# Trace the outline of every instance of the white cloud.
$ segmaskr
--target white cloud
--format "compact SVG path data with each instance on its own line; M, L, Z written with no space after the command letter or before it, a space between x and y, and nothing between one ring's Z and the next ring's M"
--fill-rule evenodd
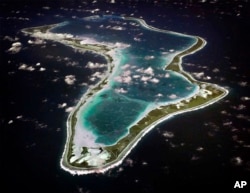
M15 117L17 118L15 119L22 119L23 117L23 115L19 115Z
M41 8L44 8L42 9L48 10L51 8L47 6L45 6Z
M33 71L36 69L34 67L30 66L29 66L26 64L21 64L18 69L21 70L29 71Z
M63 104L58 104L58 108L65 108L67 105L67 103L61 103Z
M9 120L8 124L12 124L14 121L13 120Z
M86 67L91 69L102 68L106 66L105 64L98 63L94 63L90 61L89 61L86 66Z
M148 67L148 68L144 70L144 72L145 74L154 75L154 72L152 67Z
M118 88L120 89L115 89L115 92L118 93L127 93L128 91L123 88Z
M168 96L170 99L176 99L177 97L177 95L176 94L172 94Z
M160 93L159 93L155 96L158 97L162 97L164 95Z
M100 72L96 72L91 76L97 78L102 78L103 74Z
M133 75L133 78L137 79L135 78L140 78L140 75Z
M65 79L64 79L67 84L69 85L73 85L75 83L76 79L74 75L69 75L65 76Z
M196 72L198 73L191 73L195 76L193 77L200 79L204 77L204 72L198 72L200 73Z
M249 101L250 99L250 97L246 96L241 97L241 100L244 101Z
M152 67L149 67L145 69L144 68L140 68L135 71L141 73L142 73L150 75L154 76L152 75L154 75L154 71Z
M152 78L154 79L150 79L150 82L155 83L159 83L160 80L156 78Z
M231 158L231 163L237 166L238 166L242 165L243 161L241 157L235 157Z
M167 72L165 75L165 78L169 78L170 76L169 72L168 74Z
M121 78L123 79L123 83L130 83L132 80L133 79L129 76Z
M237 83L239 84L239 85L243 87L247 86L247 82L243 81Z
M217 73L221 71L217 68L214 68L213 71L215 73Z
M30 66L26 69L29 71L34 71L36 69L34 67Z
M18 40L17 38L13 38L9 36L4 36L3 40L7 40L12 42Z
M114 80L117 82L124 83L128 83L126 84L131 83L132 79L131 76L117 76L113 78L115 79Z
M95 77L92 77L88 80L93 81L97 80L96 79Z
M154 56L145 56L145 60L151 60L155 58Z
M132 167L134 166L134 161L132 159L128 158L127 158L124 163L125 163L125 165Z
M131 75L131 71L129 70L127 70L123 72L122 76L130 76Z
M151 77L149 76L144 76L144 74L141 78L141 82L142 81L145 83L151 79Z
M69 112L68 113L72 111L74 108L75 107L69 107L65 109L65 112Z
M46 70L47 69L42 67L38 70L40 71L41 71L41 72Z
M20 52L20 51L22 47L22 46L21 42L15 42L14 44L13 42L11 48L10 48L6 51L9 52L13 54L15 54L19 52Z
M123 81L121 76L117 76L113 78L115 79L114 80L117 82L122 83Z
M28 43L31 44L40 45L41 44L45 44L45 41L39 38L35 38L35 40L28 40Z
M162 135L167 138L173 138L174 137L174 133L169 131L165 131L165 133L164 131Z
M121 31L123 30L126 30L126 28L121 26L114 26L109 29Z
M18 69L20 70L24 70L29 66L26 64L21 64Z

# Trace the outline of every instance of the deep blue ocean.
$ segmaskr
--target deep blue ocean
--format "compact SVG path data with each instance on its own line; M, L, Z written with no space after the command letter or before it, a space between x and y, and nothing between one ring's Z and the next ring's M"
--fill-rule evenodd
M57 192L64 193L87 192L91 193L108 192L173 192L184 188L196 192L207 190L229 192L237 191L233 187L237 180L246 180L250 183L249 128L250 115L248 107L250 103L249 86L249 34L247 30L249 26L249 12L245 11L249 3L244 1L233 2L224 4L220 2L212 3L210 1L195 3L184 1L174 2L152 1L134 2L121 2L111 3L74 1L56 2L38 1L0 1L0 74L2 78L1 84L0 123L1 159L0 163L1 183L6 192ZM149 25L159 28L202 37L207 41L207 46L193 55L183 58L183 67L199 80L213 83L228 88L229 94L226 98L206 108L176 116L162 123L144 137L131 152L120 166L111 170L104 174L95 174L80 176L73 176L61 169L59 165L66 139L66 122L70 108L75 106L87 88L95 83L89 79L98 71L85 67L89 61L96 63L106 63L102 57L87 52L83 53L77 52L56 42L46 41L33 43L29 40L36 41L21 33L21 29L28 27L58 23L68 20L78 19L95 14L110 14L131 16L144 19ZM15 42L21 42L21 48L15 47L15 51L10 50ZM74 84L67 84L68 77L72 77ZM240 191L250 190L248 186ZM105 67L99 70L106 71Z

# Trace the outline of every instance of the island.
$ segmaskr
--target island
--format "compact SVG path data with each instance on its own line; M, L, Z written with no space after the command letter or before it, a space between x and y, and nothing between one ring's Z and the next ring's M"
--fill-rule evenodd
M107 70L100 76L100 80L85 92L74 109L69 115L67 121L67 137L62 157L60 162L61 168L75 175L95 173L102 173L122 163L124 159L142 138L147 133L165 120L175 115L203 108L216 102L228 94L228 90L218 85L206 82L198 81L182 68L182 58L196 52L205 46L206 42L203 38L160 29L150 26L143 20L138 18L107 15L96 15L79 19L51 25L26 28L21 31L25 34L37 38L57 42L81 51L87 51L104 57L107 65Z

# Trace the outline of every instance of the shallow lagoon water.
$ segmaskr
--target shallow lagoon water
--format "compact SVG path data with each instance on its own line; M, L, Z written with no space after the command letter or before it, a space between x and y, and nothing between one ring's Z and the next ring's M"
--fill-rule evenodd
M91 39L105 45L126 45L121 48L115 48L115 56L117 59L114 70L108 79L107 85L93 96L87 103L82 106L78 113L78 119L82 128L92 132L96 137L96 143L107 145L111 145L115 143L129 132L129 128L149 112L161 105L167 104L190 96L198 89L197 85L190 82L181 74L171 71L166 71L165 68L172 60L177 55L192 46L197 41L196 37L153 28L143 24L140 20L133 18L128 19L116 16L92 16L80 20L65 22L50 31L54 33L64 33L71 34L82 39Z

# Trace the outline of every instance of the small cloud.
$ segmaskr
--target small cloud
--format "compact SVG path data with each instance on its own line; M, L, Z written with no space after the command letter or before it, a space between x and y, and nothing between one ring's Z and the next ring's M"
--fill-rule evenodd
M172 94L168 96L170 99L176 99L177 97L177 95L176 94Z
M50 7L46 6L42 7L44 10L50 10Z
M204 148L200 146L201 147L197 147L196 150L196 151L201 152L205 149Z
M69 112L73 111L74 107L69 107L65 109L65 112L71 113Z
M173 138L174 137L174 133L169 131L165 131L165 133L164 131L162 135L167 138Z
M20 70L24 70L29 66L26 64L21 64L18 69Z
M127 84L131 82L132 80L131 76L118 76L114 77L114 79L116 82L123 83L127 83Z
M217 73L221 71L217 68L214 68L212 71L215 73Z
M128 158L125 160L125 165L132 167L133 167L134 163L134 161L132 159Z
M142 76L141 78L141 82L142 81L145 83L151 79L151 77L149 76Z
M133 75L132 77L136 79L141 77L139 76L141 75Z
M244 96L240 98L242 101L249 101L250 99L250 97L246 96Z
M17 40L17 38L13 38L9 36L4 36L3 40L7 40L13 42Z
M105 67L105 64L95 63L89 61L86 66L88 68L92 69L101 68Z
M136 72L143 73L148 75L152 75L153 76L154 75L154 71L152 67L149 67L145 69L141 68L137 69Z
M159 83L160 80L156 78L152 78L154 79L150 79L150 82L155 83Z
M152 67L148 67L148 68L144 70L144 72L145 74L154 75L154 72Z
M20 70L29 71L33 71L36 69L34 67L30 66L29 66L26 64L21 64L18 69Z
M155 96L158 97L163 97L163 94L159 93Z
M231 158L231 163L236 166L238 166L242 165L243 161L242 158L237 156L238 157L235 157Z
M246 109L246 105L242 104L238 104L240 105L234 105L230 107L236 110L242 110Z
M26 69L29 71L34 71L36 69L34 67L30 66Z
M238 84L243 87L247 86L247 82L243 81L239 82Z
M114 26L109 29L120 31L125 30L126 30L126 28L121 26Z
M85 82L80 83L82 84L78 84L81 86L87 86L89 85Z
M65 76L65 77L64 81L69 85L73 85L75 83L76 79L74 75L69 75Z
M145 56L145 60L151 60L155 58L154 56Z
M41 72L46 70L47 69L42 67L38 70L40 71L41 71Z
M28 40L28 44L32 44L36 45L45 44L45 41L39 38L35 38L34 40Z
M115 89L115 92L118 93L122 93L123 94L129 92L123 88L118 88L120 89Z
M100 72L95 72L91 77L96 79L97 78L102 78L103 74Z
M200 73L196 72L198 73L191 73L193 74L195 78L202 79L204 76L204 72L198 72Z
M7 123L10 124L14 123L13 122L13 120L11 120Z
M123 77L123 83L130 83L132 80L133 79L129 76L125 77Z
M58 108L61 108L59 109L64 108L67 106L67 103L61 103L63 104L58 104Z
M17 118L16 119L20 120L21 119L23 118L23 115L19 115L15 117Z
M169 78L170 76L169 72L168 74L167 72L165 75L165 78Z
M76 66L80 63L76 61L71 61L66 64L68 66Z
M6 51L9 52L13 54L15 54L19 52L20 52L21 48L22 48L22 44L19 42L15 42L14 44L13 42L11 48L10 48Z

